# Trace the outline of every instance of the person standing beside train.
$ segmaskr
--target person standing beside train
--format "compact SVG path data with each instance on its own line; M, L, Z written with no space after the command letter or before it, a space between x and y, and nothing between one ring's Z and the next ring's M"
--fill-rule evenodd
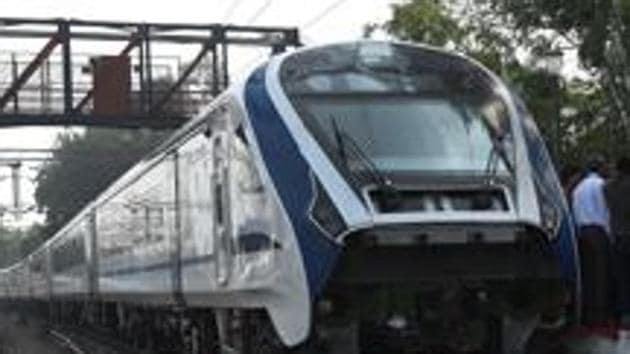
M610 222L614 245L613 249L615 270L616 308L617 315L620 321L620 325L625 329L630 329L630 201L627 200L630 198L630 158L626 157L622 157L617 161L615 178L608 183L605 188L605 195L608 205L610 213Z
M584 324L595 329L607 326L612 317L611 294L610 288L612 271L609 215L609 211L604 194L605 179L603 178L605 165L604 159L594 158L589 163L587 172L572 192L572 205L575 222L578 230L578 240L582 273L583 317Z

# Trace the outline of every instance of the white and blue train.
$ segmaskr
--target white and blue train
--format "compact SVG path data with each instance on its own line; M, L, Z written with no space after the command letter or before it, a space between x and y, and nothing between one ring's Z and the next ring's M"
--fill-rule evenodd
M327 353L421 352L443 347L456 352L505 352L505 342L493 340L510 317L545 318L579 306L579 264L569 212L544 142L524 105L498 77L467 57L424 46L376 41L361 41L307 48L272 57L238 85L233 85L159 148L124 175L47 242L21 262L0 272L0 295L6 300L41 304L56 322L71 316L73 321L100 324L130 334L139 346L167 346L160 339L178 343L190 353L215 352L220 349L244 353L282 353L290 350Z

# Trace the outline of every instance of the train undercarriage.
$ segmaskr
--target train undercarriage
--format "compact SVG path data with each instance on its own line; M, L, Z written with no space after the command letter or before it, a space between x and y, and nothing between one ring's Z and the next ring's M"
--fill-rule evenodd
M325 290L313 307L313 320L309 340L294 348L286 348L278 337L265 311L261 309L239 309L173 308L129 305L121 302L103 302L96 299L71 299L50 302L38 301L20 305L23 310L47 316L53 325L74 326L122 339L139 352L160 354L173 353L207 354L214 353L271 354L283 353L354 354L439 353L494 354L525 353L528 338L542 319L561 324L565 317L564 310L570 302L568 289L562 283L553 257L545 253L548 248L536 237L527 237L518 242L492 243L477 242L451 245L397 244L384 245L364 235L350 238Z
M523 229L523 235L514 242L496 243L483 242L483 236L475 242L466 244L432 245L418 243L414 246L396 244L384 246L364 235L351 239L333 275L329 286L316 306L313 340L319 341L320 353L358 353L365 354L390 353L524 353L530 337L539 325L561 327L567 320L566 310L571 303L570 292L560 275L558 265L542 240L533 230Z

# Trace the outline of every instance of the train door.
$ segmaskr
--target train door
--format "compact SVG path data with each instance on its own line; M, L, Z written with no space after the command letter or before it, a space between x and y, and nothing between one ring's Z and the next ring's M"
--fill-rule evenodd
M213 161L212 184L214 229L215 245L215 258L216 280L220 286L224 286L228 283L231 273L232 254L231 235L231 220L229 200L229 135L222 129L213 135L212 141Z

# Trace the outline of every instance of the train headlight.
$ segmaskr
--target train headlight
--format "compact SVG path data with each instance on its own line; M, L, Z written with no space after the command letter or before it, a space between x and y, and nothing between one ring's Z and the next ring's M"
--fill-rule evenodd
M561 223L562 213L560 209L554 202L549 194L543 192L540 188L536 188L538 196L539 206L541 225L547 233L552 240L557 237Z
M408 326L408 322L406 318L402 315L398 314L393 314L386 322L387 326L392 329L397 330L403 330L407 328Z
M556 237L558 233L560 225L560 214L558 210L553 205L545 203L541 203L541 207L540 211L542 224L545 230L549 232L552 238Z
M335 238L345 231L347 227L344 221L330 198L318 181L314 177L314 187L316 192L315 201L311 210L312 217L319 227L332 238Z

